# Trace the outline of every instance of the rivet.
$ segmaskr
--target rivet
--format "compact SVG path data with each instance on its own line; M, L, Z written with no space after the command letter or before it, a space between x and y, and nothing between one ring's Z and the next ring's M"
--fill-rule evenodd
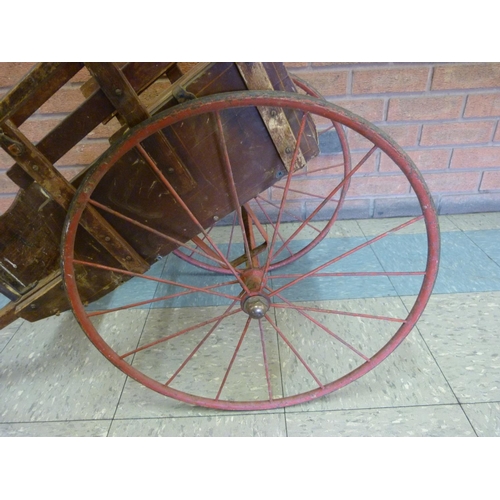
M285 152L285 153L290 154L291 154L292 151L290 147L286 147Z
M116 89L115 89L114 93L116 94L114 95L121 96L123 93L122 89L118 88Z
M37 165L33 165L32 168L34 171L38 171L39 167Z
M112 239L108 236L106 236L105 239L106 242L108 242Z
M277 113L278 112L274 109L271 109L270 114L272 117L276 117Z
M13 156L18 156L22 153L23 149L20 145L15 144L11 144L7 149Z
M214 221L218 221L219 219L220 218L216 215L214 215L213 218Z
M168 172L170 173L174 173L175 169L174 171L174 168L168 168Z

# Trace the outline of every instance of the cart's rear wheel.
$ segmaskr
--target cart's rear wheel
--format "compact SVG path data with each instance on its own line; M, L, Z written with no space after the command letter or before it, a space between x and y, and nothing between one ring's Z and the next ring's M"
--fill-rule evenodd
M221 409L262 410L302 403L334 391L361 377L385 359L410 332L426 305L436 279L439 254L439 230L432 199L422 179L409 157L383 132L350 112L315 98L286 93L242 92L213 96L186 103L141 124L108 151L94 167L80 187L69 210L63 238L63 268L65 285L75 316L92 342L111 362L134 379L157 392L191 404ZM343 126L358 158L350 172L331 176L322 154L318 168L305 172L291 168L281 187L273 187L263 198L276 208L273 221L259 222L258 204L244 214L238 199L239 187L233 182L227 194L234 202L241 242L237 244L222 228L219 235L202 228L198 214L190 210L188 198L178 195L140 145L151 134L205 115L219 124L217 137L222 163L230 178L237 155L227 151L223 117L228 112L258 105L293 110L301 115L303 123L312 116L320 131L333 122ZM133 289L134 299L121 298L88 306L83 304L79 289L88 271L101 265L74 256L81 215L89 203L106 212L92 197L106 173L133 147L141 152L175 200L198 227L205 241L199 261L218 262L214 272L188 265L171 254L159 274L133 275L116 267L100 266L119 275L134 276L139 285ZM349 229L338 222L341 202L335 195L351 180L350 192L356 196L367 182L375 184L377 196L383 194L384 187L405 194L405 200L414 194L413 217L376 233L341 233ZM146 317L144 329L136 335L120 334L119 328L106 328L106 323L118 321L117 316L130 314ZM413 283L416 299L408 311L397 299L399 280ZM272 263L289 250L289 263L273 270ZM375 160L393 173L385 177L375 176ZM299 207L305 217L304 223L295 222L292 216ZM302 178L301 189L290 189L294 176ZM236 263L229 247L237 248L242 258ZM329 228L315 246L310 244L325 227ZM259 254L258 234L267 242ZM159 289L152 291L143 283L154 283ZM135 295L142 290L145 294L142 300ZM219 272L225 266L230 275ZM300 143L303 126L296 140ZM272 196L279 192L278 201Z

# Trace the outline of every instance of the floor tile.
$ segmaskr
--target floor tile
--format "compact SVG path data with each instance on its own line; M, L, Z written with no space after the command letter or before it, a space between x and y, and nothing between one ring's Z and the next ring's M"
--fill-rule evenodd
M494 262L464 234L460 232L442 233L441 242L441 253L438 276L434 289L435 294L445 294L449 293L500 290L500 267ZM386 271L392 272L425 270L427 254L426 243L427 237L422 234L389 236L370 245ZM399 295L413 295L418 293L422 282L422 276L394 276L390 278Z
M476 231L468 231L466 234L483 252L500 266L500 230L480 230Z
M95 420L93 421L43 422L18 423L0 424L0 437L106 437L112 420Z
M290 287L283 291L283 295L286 299L294 301L303 301L312 298L320 300L390 296L396 295L396 291L387 276L347 276L331 277L311 276ZM292 281L292 278L279 278L279 274L285 274L303 275L365 242L365 238L339 238L324 240L312 250L293 263L283 268L273 271L272 285L274 289L281 287ZM365 247L321 270L322 273L376 272L382 272L383 269L371 248ZM295 252L296 245L292 243L291 248Z
M390 356L371 371L348 385L330 394L304 404L285 409L287 411L314 411L323 410L453 403L457 402L446 381L419 334L414 330ZM313 331L307 321L294 317L286 334L321 382L326 383L343 376L363 363L363 359L349 348L342 346L332 338L329 344L325 340L328 336L317 328ZM399 324L380 320L331 315L321 320L329 329L369 358L391 339ZM404 318L407 314L406 309L398 298L385 298L332 301L331 305L337 309L365 314ZM290 349L280 348L283 371L283 381L286 395L298 390L304 392L316 388L317 384ZM284 312L277 316L278 326L282 324L281 317L291 313ZM320 315L316 313L315 318L320 319Z
M123 306L141 301L145 301L153 298L159 284L158 282L141 278L135 277L120 286L110 293L98 300L90 304L87 309L90 311L104 310ZM156 262L147 272L145 276L158 277L162 275L163 268L167 259ZM150 309L150 304L144 304L135 308Z
M13 337L20 327L24 321L22 319L18 319L0 331L0 354L2 351Z
M413 219L412 217L396 217L394 218L372 219L366 219L357 221L365 236L372 237L386 232ZM426 233L425 222L421 220L406 227L398 231L398 234L421 234ZM441 216L438 218L441 233L442 232L458 231L459 229L453 222L449 220L447 216Z
M500 229L500 212L491 212L487 213L466 214L452 215L447 215L448 219L463 231L489 230L492 229Z
M475 436L472 428L459 405L374 409L343 411L333 411L313 413L287 413L286 418L288 434L291 437L397 437L438 437Z
M432 296L418 324L418 328L460 402L487 402L500 400L500 337L497 332L500 321L500 292L490 292L488 293L477 293L438 295ZM404 302L409 303L409 298L403 297Z
M496 402L497 403L487 403L465 404L464 403L463 408L476 432L479 437L500 437L500 403Z
M215 331L210 333L212 324L205 325L137 353L133 361L133 366L152 378L165 383L175 376L168 387L187 393L216 399L220 386L224 387L219 398L231 401L249 401L268 398L267 378L264 367L260 331L256 322L252 321L245 335L233 364L224 383L224 378L245 326L248 316L241 312L224 320ZM117 418L130 418L202 415L221 413L216 410L197 407L163 396L145 388L132 380L127 380L117 412ZM207 319L223 313L227 308L223 307L205 308L151 309L140 344L146 345L158 339L207 321ZM281 394L281 381L276 335L269 325L264 325L265 345L272 393L278 398ZM176 372L197 346L201 346L180 372ZM208 338L202 343L203 338L209 334Z
M214 416L153 419L115 420L111 426L110 436L117 437L121 436L126 437L134 436L141 437L284 437L286 433L284 414L261 414L227 415Z
M119 396L125 380L125 375L107 361L89 341L69 312L53 317L34 323L24 323L13 339L0 355L0 422L17 422L101 419L111 418L115 411ZM136 345L148 311L122 311L117 322L116 313L96 320L107 333L107 340L115 345L117 349L127 349Z

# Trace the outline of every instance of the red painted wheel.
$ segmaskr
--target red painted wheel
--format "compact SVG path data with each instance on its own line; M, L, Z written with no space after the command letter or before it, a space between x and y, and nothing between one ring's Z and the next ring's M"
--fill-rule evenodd
M433 202L426 185L409 157L383 132L356 115L334 105L312 97L276 92L242 92L211 96L180 105L137 126L106 152L91 170L74 197L66 222L62 250L64 282L74 314L88 337L107 358L127 375L154 391L190 404L229 410L263 410L306 402L337 390L367 373L387 357L411 331L429 299L437 274L439 255L439 230ZM293 170L283 180L283 187L273 187L258 201L274 203L275 219L266 225L254 215L259 204L243 214L238 185L233 181L226 193L235 209L241 240L242 265L231 262L231 248L237 244L229 236L205 230L186 197L179 195L140 144L152 134L203 116L217 121L217 139L223 168L231 180L236 154L227 148L224 114L256 105L295 110L302 118L296 141L300 144L306 120L312 117L321 133L332 121L344 127L355 166L346 174L342 167L337 175L331 175L328 155L322 155L310 171ZM105 216L110 210L93 198L106 174L131 149L139 151L169 193L203 234L206 262L218 264L215 272L189 265L169 254L162 275L133 273L74 256L80 232L79 222L84 209L91 204ZM365 201L359 190L369 182L382 200L386 185L391 195L395 188L414 215L372 235L369 230L347 235L348 223L339 220L353 208L336 196L349 181L354 206ZM87 306L81 298L87 272L98 268L160 287L152 296L146 287L135 287L134 293L145 289L145 297L118 305ZM144 315L143 331L135 337L104 325L122 314ZM414 283L416 300L406 310L398 299L398 279ZM268 235L264 253L253 253L259 245L248 229L249 224ZM273 262L290 250L288 263L273 267ZM298 206L303 212L304 221L289 222ZM137 224L131 217L114 211L112 216L121 218L124 223ZM290 188L295 176L302 177L301 189ZM327 227L324 235L314 246L315 235ZM377 173L378 164L389 174ZM272 194L281 192L277 204ZM224 265L231 275L219 272Z

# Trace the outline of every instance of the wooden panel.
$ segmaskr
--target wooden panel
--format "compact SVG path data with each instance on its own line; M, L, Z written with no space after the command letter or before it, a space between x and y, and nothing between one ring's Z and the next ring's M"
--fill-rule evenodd
M151 117L149 113L119 67L112 63L85 63L90 72L100 85L102 90L124 120L130 129ZM192 177L162 133L160 132L153 135L144 141L144 148L153 158L156 164L167 164L167 172L173 171L170 177L175 188L182 194L197 187Z
M86 137L90 132L108 117L113 115L115 109L102 91L98 88L89 98L59 124L37 144L37 148L52 164L57 161L82 139ZM165 72L166 67L173 63L127 63L123 69L125 75L136 92L140 93ZM24 184L20 187L26 188L31 182L18 165L14 165L6 174L19 185Z
M39 63L13 88L3 98L0 102L0 124L9 118L17 127L24 122L31 115L58 90L66 83L83 67L83 63Z
M20 166L45 190L48 195L62 207L67 210L76 190L35 147L26 138L11 122L7 121L0 127L7 136L21 144L20 151L15 155ZM88 209L82 218L82 224L88 232L94 236L116 259L126 269L137 272L142 272L150 267L142 258L94 209Z

